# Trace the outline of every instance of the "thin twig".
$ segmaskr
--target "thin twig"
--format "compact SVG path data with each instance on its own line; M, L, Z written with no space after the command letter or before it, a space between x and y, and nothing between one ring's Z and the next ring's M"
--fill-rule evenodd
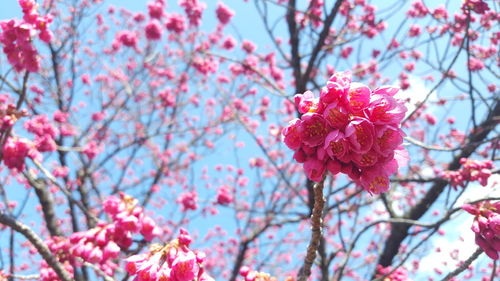
M475 252L461 265L456 269L448 274L445 278L442 279L442 281L448 281L452 279L454 277L458 275L469 267L469 265L471 265L473 261L477 259L481 253L483 253L482 249L478 248L477 248Z

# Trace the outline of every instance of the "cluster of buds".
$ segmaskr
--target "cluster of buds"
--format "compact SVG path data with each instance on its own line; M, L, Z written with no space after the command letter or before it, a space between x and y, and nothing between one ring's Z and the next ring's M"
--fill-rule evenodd
M58 275L56 273L52 268L52 267L47 264L45 260L42 260L41 263L40 275L39 280L42 281L59 281ZM64 261L66 262L62 262L62 264L65 270L73 277L74 273L74 269L73 268L68 261ZM0 281L4 280L0 278Z
M25 122L24 126L26 130L35 135L35 139L34 142L38 151L43 152L55 151L57 148L55 141L56 138L59 134L59 130L53 126L46 115L36 115L35 117Z
M0 21L0 43L4 46L3 50L6 55L8 60L18 72L25 70L36 73L39 69L38 53L32 43L32 38L37 32L41 41L49 42L52 36L51 32L47 27L52 20L52 16L40 16L37 11L38 6L34 0L18 0L24 15L22 20L14 19L6 21Z
M126 261L126 270L131 275L137 275L134 281L189 281L193 280L202 281L214 281L205 271L203 267L205 256L204 252L195 252L188 248L192 240L186 230L181 229L178 238L163 246L156 244L152 245L149 252L129 257Z
M466 204L462 206L462 209L475 216L473 224L471 228L475 235L475 242L489 257L495 260L499 259L500 251L500 201L496 202L484 201L476 204Z
M87 262L93 264L103 272L109 276L113 276L117 268L116 259L119 255L120 251L129 248L132 243L132 235L140 233L144 236L145 240L149 241L160 234L160 230L156 225L153 220L143 214L143 209L137 206L137 200L123 193L120 193L120 198L113 196L108 197L104 204L105 212L112 216L113 222L109 223L99 222L96 227L88 230L71 234L68 238L62 237L52 237L47 243L51 252L55 253L61 263L68 264L81 264L81 262ZM52 281L59 280L53 270L49 267L44 271L47 278L43 279Z
M113 225L101 224L99 226L84 232L79 232L72 234L69 238L69 248L67 252L70 253L70 258L78 257L87 262L97 265L99 269L108 275L113 275L117 265L111 260L117 258L120 252L120 248L117 243L113 240L121 235Z
M3 163L10 169L15 169L18 171L24 170L25 166L25 158L28 157L39 160L41 156L39 152L36 149L35 144L23 138L13 137L9 137L5 143L2 149Z
M110 215L114 223L114 227L116 228L116 233L129 234L121 239L114 240L122 247L128 248L132 242L131 237L131 233L139 232L143 236L146 241L150 241L161 234L161 230L150 217L146 216L142 207L138 206L138 200L122 192L119 192L119 198L111 195L104 203L104 211L109 215Z
M388 275L382 280L387 281L407 281L411 280L408 276L407 270L406 269L402 267L398 267L397 269L393 271L393 269L391 266L385 267L380 266L382 265L377 265L377 272L376 277L383 277L381 276Z
M351 73L336 73L329 80L326 86L322 88L319 98L315 98L313 93L309 91L295 96L294 100L297 107L302 116L291 121L283 131L285 145L295 151L294 158L298 163L303 163L305 172L309 179L318 182L322 180L326 169L333 174L341 172L346 174L369 192L377 194L386 191L389 187L389 176L397 171L398 165L396 160L403 141L404 134L400 127L400 123L404 117L407 110L405 106L398 100L394 96L400 89L388 86L381 87L373 91L361 83L351 82Z
M488 180L492 173L493 166L493 162L489 160L485 161L466 159L468 158L461 158L460 161L462 168L456 171L446 171L442 173L442 177L450 182L450 185L455 188L458 186L464 187L467 182L477 181L483 186L487 186Z
M260 272L252 270L248 266L244 266L240 268L239 274L246 279L243 280L248 281L277 281L278 279L265 272ZM292 277L288 277L284 280L287 281L292 281L295 279Z

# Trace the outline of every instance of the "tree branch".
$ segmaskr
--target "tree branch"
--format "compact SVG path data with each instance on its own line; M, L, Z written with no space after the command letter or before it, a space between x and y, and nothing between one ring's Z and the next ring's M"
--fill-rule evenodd
M322 236L322 216L325 200L323 196L323 192L324 178L322 181L314 185L314 206L313 211L311 217L311 223L312 227L311 239L308 246L304 264L299 272L298 277L298 281L306 281L311 274L311 268L313 264L316 257L316 253L320 245L321 240Z
M27 226L16 220L3 212L0 212L0 223L10 227L17 232L18 232L28 239L37 250L50 267L55 271L59 278L63 281L73 281L70 275L63 267L63 266L51 252L41 239L36 233Z

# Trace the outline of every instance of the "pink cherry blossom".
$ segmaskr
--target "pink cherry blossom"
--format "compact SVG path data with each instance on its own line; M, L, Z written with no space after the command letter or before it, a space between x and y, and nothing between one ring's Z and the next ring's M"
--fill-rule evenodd
M307 145L313 147L320 145L324 142L324 139L328 132L328 126L325 120L322 115L315 113L307 113L302 116L302 121L300 125L301 129L302 137L302 142Z
M217 5L216 14L218 19L222 25L224 25L228 24L235 13L227 6L223 3L222 2L218 2Z
M350 146L351 150L357 153L364 153L370 150L374 142L374 127L372 123L368 120L364 118L360 117L354 117L346 127L345 130L345 136L350 140Z

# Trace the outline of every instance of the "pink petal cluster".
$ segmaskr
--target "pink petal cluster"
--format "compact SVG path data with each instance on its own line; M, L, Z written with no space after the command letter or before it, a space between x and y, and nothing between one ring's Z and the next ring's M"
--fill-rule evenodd
M143 208L138 206L138 200L122 192L119 192L119 197L111 196L104 202L104 210L112 219L117 232L119 232L125 235L122 239L118 239L117 243L122 247L128 248L132 242L130 234L139 232L144 237L146 241L150 241L161 234L160 230L152 219L144 214Z
M83 261L93 264L102 271L108 275L113 275L118 267L115 261L120 252L120 247L113 241L115 232L111 233L108 229L110 229L111 225L102 224L99 226L83 232L78 232L74 233L68 237L51 237L47 244L52 253L57 255L61 263L66 264L79 264ZM55 281L60 279L56 277L55 273L51 268L47 270L47 276L53 278L48 280ZM71 272L73 271L73 267L69 267Z
M226 185L223 185L218 189L217 194L217 204L223 205L227 205L231 204L234 200L234 198L232 190L230 186Z
M160 40L162 35L162 28L160 24L157 20L152 20L146 25L145 30L146 38L149 40Z
M460 163L462 166L460 170L454 171L445 171L442 173L442 177L450 182L450 185L455 188L458 186L466 187L467 182L478 181L482 186L486 186L489 178L492 174L493 162L489 160L484 161L461 158Z
M183 15L176 13L172 13L167 16L167 19L165 23L165 28L169 31L179 34L180 34L186 29L185 18Z
M114 220L110 223L99 222L97 226L88 230L80 232L76 232L67 237L52 237L47 243L50 250L57 255L60 261L65 264L78 264L84 261L93 264L98 268L109 276L113 276L118 267L117 260L121 250L126 250L132 245L132 236L141 233L145 240L149 241L160 235L160 229L151 218L143 214L143 209L137 206L137 200L121 192L119 197L111 196L106 199L104 203L104 211ZM55 281L59 280L51 268L46 269L47 280Z
M187 192L181 193L176 201L182 205L182 211L184 212L188 210L196 210L197 208L197 202L196 204L197 198L197 192L195 191L189 191Z
M26 139L20 138L8 138L2 149L3 163L10 169L15 169L18 171L24 170L25 166L25 158L30 157L31 159L35 159L39 158L39 154L36 149L34 144Z
M37 72L40 67L38 59L38 53L32 43L32 38L38 33L40 39L45 42L50 42L52 35L47 25L52 21L52 16L40 16L37 11L38 6L34 0L18 0L24 15L22 20L14 19L4 21L0 21L0 42L3 46L3 50L6 55L8 60L12 65L16 71L20 72L24 70L32 72Z
M179 6L183 7L186 14L188 18L188 20L191 26L196 26L194 27L200 26L202 16L203 12L206 8L206 3L201 2L197 0L179 0Z
M395 271L390 274L383 279L385 281L411 281L411 280L408 276L407 270L406 269L402 267L398 267ZM381 277L389 273L394 269L390 266L386 267L382 267L381 265L377 265L377 273L376 277Z
M475 235L475 242L489 257L495 260L499 259L500 253L500 201L494 202L488 201L484 201L476 204L466 204L462 206L462 209L475 216L473 224L471 228Z
M40 66L38 59L38 53L32 44L31 40L32 36L32 30L31 26L21 21L14 19L7 21L0 21L0 27L2 32L0 32L0 43L3 44L3 51L6 55L9 62L14 68L18 72L25 70L32 72L36 72L39 70Z
M46 115L38 115L33 118L27 121L24 125L25 129L29 132L35 134L35 144L38 151L42 152L55 151L57 146L54 139L58 136L59 132L51 123Z
M329 80L326 86L322 88L319 99L310 91L294 96L295 104L302 116L298 119L291 120L288 126L282 132L285 144L291 149L295 151L294 158L297 162L302 163L306 174L309 179L317 182L321 181L326 171L336 174L340 172L346 174L368 191L376 194L386 191L389 187L389 176L397 171L398 161L404 159L401 146L404 135L400 127L400 123L405 115L406 107L393 96L398 92L398 88L383 86L373 91L361 83L351 82L350 73L336 73Z
M41 263L40 273L40 277L39 280L42 281L60 281L55 271L47 264L45 260L42 260ZM62 262L62 264L65 270L73 277L74 270L73 268L67 260L66 262Z
M151 18L161 20L164 14L163 9L164 11L164 4L163 0L157 0L153 2L150 2L147 4L148 8L148 13Z
M137 275L133 281L189 281L193 280L206 281L214 281L205 271L203 267L206 255L202 252L192 251L189 247L191 238L186 230L181 229L178 238L163 246L157 245L153 245L148 253L131 256L126 261L126 270L131 275Z
M216 11L216 15L221 24L224 25L228 24L233 16L234 16L235 12L228 7L223 3L222 2L218 2Z
M113 43L113 49L115 50L119 49L120 45L125 45L123 46L134 48L132 49L137 49L138 40L137 35L133 32L129 30L121 30L123 31L119 31L116 35L116 37Z
M487 3L482 0L465 0L462 7L464 10L470 9L479 14L483 14L490 10L490 9Z

